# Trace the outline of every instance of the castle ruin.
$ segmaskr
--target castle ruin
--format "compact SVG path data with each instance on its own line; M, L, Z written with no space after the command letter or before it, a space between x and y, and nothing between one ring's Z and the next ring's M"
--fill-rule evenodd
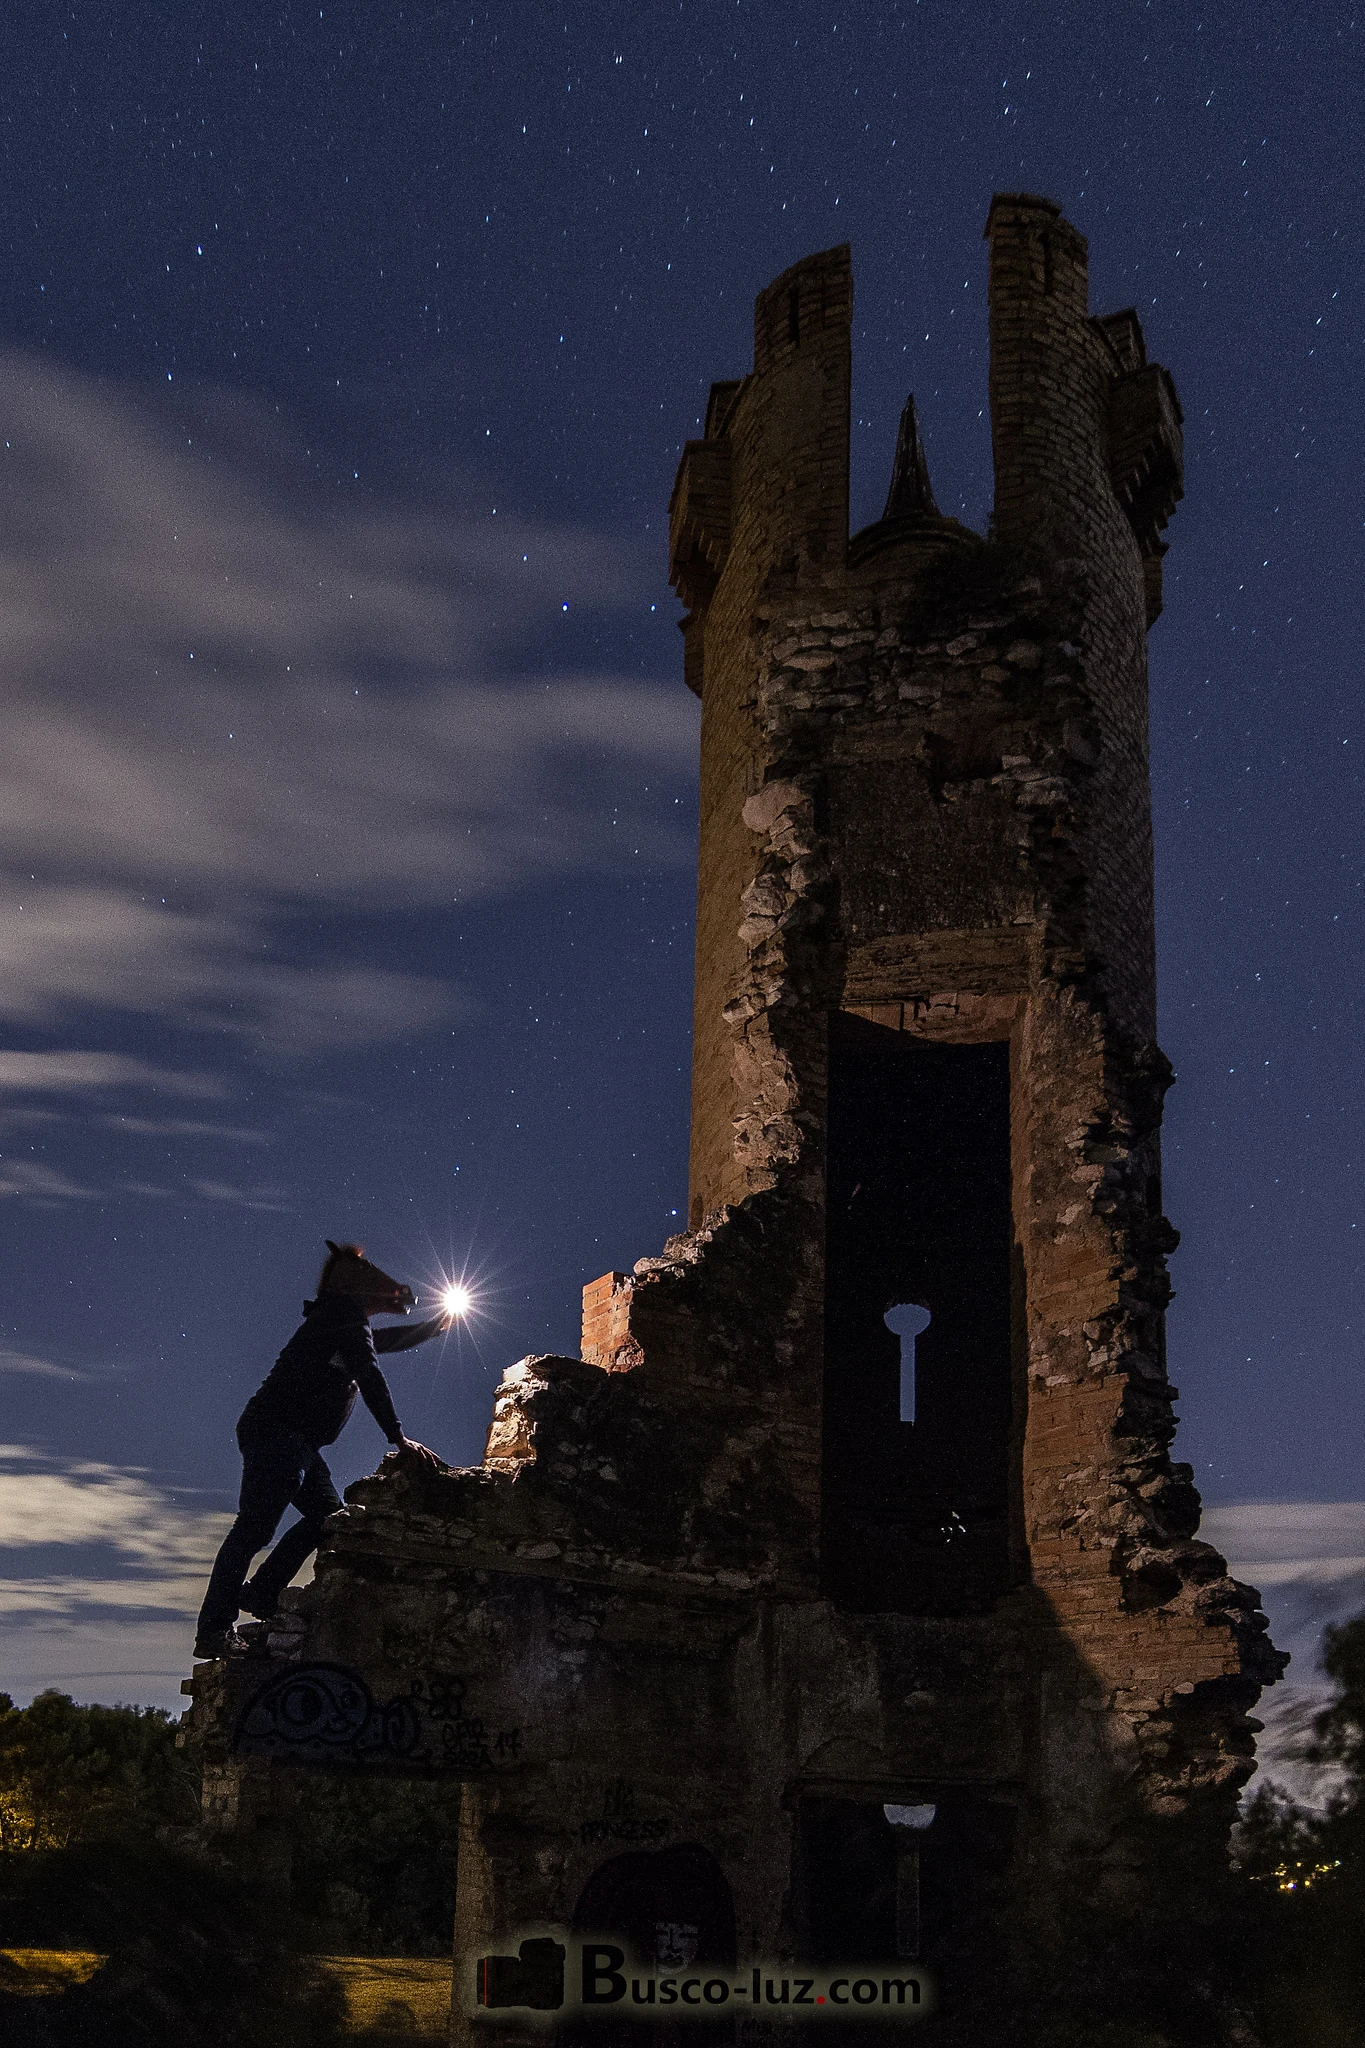
M189 1728L204 1757L207 1825L268 1841L291 1761L462 1777L453 2041L486 2032L471 1963L527 1928L619 1926L643 1944L686 1938L701 1959L921 1960L938 1980L942 2028L986 2008L1032 1956L1062 1972L1079 1918L1133 1922L1222 1867L1239 1789L1253 1768L1254 1699L1280 1669L1254 1595L1198 1537L1191 1469L1172 1462L1159 1126L1169 1069L1156 1045L1145 634L1161 608L1162 531L1181 493L1181 408L1133 313L1089 314L1085 239L1043 198L999 194L988 217L995 513L986 539L939 513L908 407L884 518L848 537L851 261L840 247L794 265L757 298L753 371L713 387L702 438L686 446L671 503L672 578L684 604L685 680L702 697L701 808L689 1229L652 1256L585 1289L582 1358L527 1357L503 1375L481 1466L438 1474L390 1469L360 1483L261 1653L198 1670ZM532 2020L500 2016L499 2039L544 2040Z

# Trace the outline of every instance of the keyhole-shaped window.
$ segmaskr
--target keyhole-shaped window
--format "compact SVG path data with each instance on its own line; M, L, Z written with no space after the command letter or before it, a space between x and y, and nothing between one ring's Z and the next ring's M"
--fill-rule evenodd
M916 1340L929 1326L932 1314L918 1303L900 1303L888 1309L884 1317L885 1325L900 1339L899 1419L904 1423L913 1423L915 1419L915 1356Z

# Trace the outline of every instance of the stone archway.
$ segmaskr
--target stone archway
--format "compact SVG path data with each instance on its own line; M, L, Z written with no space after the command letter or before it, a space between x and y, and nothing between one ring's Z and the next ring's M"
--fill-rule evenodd
M589 1877L571 1917L574 1932L611 1938L662 1974L690 1972L694 1965L732 1966L736 1959L736 1930L733 1894L721 1866L711 1852L699 1844L685 1844L660 1850L628 1852L608 1859ZM599 2021L579 2019L560 2028L558 2048L675 2048L684 2041L694 2048L715 2048L733 2037L732 2021L637 2022L615 2017Z

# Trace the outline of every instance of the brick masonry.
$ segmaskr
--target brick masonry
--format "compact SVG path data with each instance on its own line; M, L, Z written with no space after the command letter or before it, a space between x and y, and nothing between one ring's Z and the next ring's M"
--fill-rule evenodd
M198 1672L188 1734L204 1756L208 1824L257 1835L288 1805L279 1765L232 1747L247 1694L318 1664L348 1670L417 1733L405 1761L372 1748L368 1766L458 1770L465 1777L456 1954L469 1956L530 1924L562 1923L610 1856L702 1844L733 1893L741 1954L798 1957L815 1937L809 1816L932 1800L993 1841L988 1915L942 1922L944 1990L973 2042L994 2038L981 2006L1091 1908L1130 1919L1213 1877L1251 1760L1256 1694L1280 1669L1254 1595L1202 1541L1191 1470L1170 1460L1174 1424L1162 1335L1172 1231L1160 1211L1159 1126L1169 1069L1156 1045L1144 635L1160 606L1161 532L1180 493L1180 408L1132 313L1089 315L1084 240L1047 200L998 194L988 219L996 510L987 539L926 510L847 536L852 280L846 248L798 263L757 299L753 372L714 387L703 439L686 447L671 507L674 580L687 607L684 671L703 702L690 1228L653 1256L584 1289L583 1359L526 1358L503 1376L481 1466L437 1474L387 1471L352 1488L303 1593L257 1655ZM878 1599L832 1589L825 1402L842 1398L826 1357L826 1144L834 1020L875 1028L881 1045L1007 1046L1013 1266L1008 1572L986 1600L923 1599L911 1563ZM480 2031L458 1973L452 2039Z

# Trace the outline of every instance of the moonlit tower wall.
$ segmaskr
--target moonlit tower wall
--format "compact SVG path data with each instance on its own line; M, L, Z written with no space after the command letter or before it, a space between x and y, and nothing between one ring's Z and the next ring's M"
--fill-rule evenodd
M820 1586L843 1608L1044 1615L1085 1671L1086 1707L1061 1734L1055 1673L1037 1735L1073 1758L1125 1758L1108 1788L1150 1815L1198 1810L1217 1833L1248 1766L1247 1703L1278 1666L1215 1552L1194 1540L1199 1508L1190 1470L1168 1457L1174 1424L1164 1356L1165 1254L1177 1241L1161 1210L1158 1120L1169 1071L1156 1043L1145 635L1161 609L1162 531L1181 493L1181 412L1169 374L1148 360L1135 313L1090 316L1085 240L1046 199L1004 193L990 207L990 391L997 502L986 539L937 513L910 406L885 518L846 540L852 282L846 248L798 263L757 299L753 374L714 386L703 439L686 448L671 506L674 578L685 604L686 677L704 706L690 1215L693 1229L772 1188L821 1212L808 1252L822 1261ZM914 1355L914 1422L897 1405L900 1348L881 1318L898 1301L931 1311ZM1039 1792L1055 1818L1079 1798L1084 1773ZM807 1396L797 1343L789 1383L795 1410Z
M699 871L692 1186L693 1217L746 1190L746 1151L732 1142L743 1090L736 1073L727 992L745 957L733 904L761 865L733 795L757 788L774 728L759 688L764 650L753 636L784 585L841 599L850 586L880 593L897 574L911 575L942 603L951 601L949 561L960 569L959 622L963 632L985 570L1012 550L1084 608L1084 649L1059 658L1073 688L1024 705L986 678L968 701L960 687L973 650L957 649L955 691L923 718L908 747L943 745L948 721L969 744L957 767L995 768L994 776L953 776L956 830L949 834L941 801L927 837L918 815L903 815L899 861L942 877L936 902L927 875L917 904L925 930L957 926L962 890L983 866L976 827L984 799L998 816L1019 777L987 758L988 723L1007 739L1007 713L1059 749L1050 767L1072 775L1068 836L1084 854L1082 939L1114 1022L1140 1040L1155 1033L1150 817L1147 788L1145 630L1160 612L1162 529L1181 492L1181 415L1169 374L1148 362L1135 313L1089 318L1085 241L1046 200L1001 195L990 209L991 408L997 487L990 548L931 510L871 529L872 549L846 543L852 282L846 248L807 260L771 286L757 301L754 376L714 387L703 441L688 445L672 502L675 581L690 609L684 628L689 682L703 697L701 858ZM854 658L830 633L824 645L790 650L795 673L807 679L811 724L830 727L831 770L843 767L854 706L817 703L836 667L846 680ZM1001 861L986 927L1025 929L1040 894L1024 860ZM912 684L897 691L895 717L876 719L878 749L932 700ZM904 648L901 663L943 651ZM781 696L798 712L792 675ZM892 792L903 811L918 791Z

